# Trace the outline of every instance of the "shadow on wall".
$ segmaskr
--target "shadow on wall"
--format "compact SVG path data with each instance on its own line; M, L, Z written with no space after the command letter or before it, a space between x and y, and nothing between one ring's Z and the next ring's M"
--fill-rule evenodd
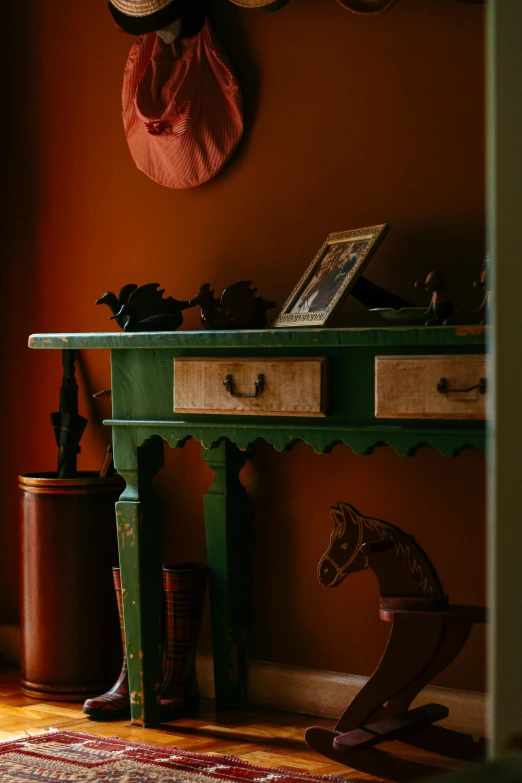
M3 151L3 203L0 234L2 243L0 277L3 296L2 316L2 373L3 381L0 385L1 405L4 416L2 431L4 456L1 486L3 523L0 527L0 551L3 557L0 572L0 596L7 596L7 602L2 601L0 624L18 624L18 596L13 587L18 585L18 504L17 475L28 468L24 461L26 439L31 433L31 422L39 412L35 403L35 363L27 348L27 338L35 317L37 296L43 294L37 290L37 233L38 149L37 94L33 76L36 56L31 37L31 22L34 12L34 0L23 4L9 3L3 13L6 35L1 49L0 66L3 76L3 118L0 124L0 145Z
M249 142L256 119L260 96L262 76L261 63L252 50L244 22L245 18L231 2L222 2L218 3L214 1L209 4L209 17L218 37L219 41L223 46L228 38L232 38L234 42L234 58L232 63L234 71L242 92L244 117L244 129L242 139L233 154L234 165L239 164L248 153ZM216 176L220 178L227 176L227 166ZM229 55L229 48L225 46L225 52ZM240 68L235 67L235 63L240 63Z

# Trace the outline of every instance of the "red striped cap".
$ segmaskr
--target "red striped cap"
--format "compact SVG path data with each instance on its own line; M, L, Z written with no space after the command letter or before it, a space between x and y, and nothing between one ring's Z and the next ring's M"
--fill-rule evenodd
M207 21L199 33L191 38L177 40L170 45L166 44L154 33L143 36L131 49L125 70L123 88L123 122L131 154L138 168L159 184L178 189L194 187L209 180L218 173L230 157L240 140L243 130L242 100L240 90L229 63Z

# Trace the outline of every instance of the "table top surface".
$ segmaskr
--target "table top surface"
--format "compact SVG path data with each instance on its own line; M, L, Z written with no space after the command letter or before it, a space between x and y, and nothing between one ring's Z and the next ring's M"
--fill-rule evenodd
M297 442L308 443L319 453L328 452L336 443L346 443L356 454L370 454L377 445L388 444L403 456L414 454L420 446L433 446L446 456L455 456L465 447L485 448L485 421L393 420L376 419L374 413L375 377L375 355L483 355L487 348L487 326L460 325L449 327L400 326L373 328L290 328L255 330L147 332L122 332L32 334L28 345L35 349L112 349L113 418L104 422L112 427L116 443L129 428L138 430L138 445L157 434L174 446L183 445L187 438L197 438L207 450L227 438L241 449L249 449L260 437L279 450L288 450ZM172 398L174 365L171 360L179 356L228 356L274 358L319 356L333 360L329 381L332 410L330 416L291 420L283 416L257 416L179 414L173 411ZM157 361L157 351L165 352L167 361ZM356 383L349 383L352 376L356 378Z
M478 325L460 325L444 327L409 326L350 328L290 328L254 330L143 332L54 333L44 334L34 334L29 337L29 347L36 349L131 349L141 348L164 349L249 349L292 349L349 347L396 346L420 347L433 346L482 346L486 344L487 327Z

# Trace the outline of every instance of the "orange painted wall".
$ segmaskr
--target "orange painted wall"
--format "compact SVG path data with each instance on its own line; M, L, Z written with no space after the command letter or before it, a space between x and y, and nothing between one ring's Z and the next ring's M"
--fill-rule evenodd
M422 305L424 298L413 290L413 281L434 267L444 268L461 310L472 310L480 301L471 284L481 267L484 243L483 8L451 0L402 0L388 13L369 19L346 12L333 0L294 0L276 15L241 10L227 0L214 0L212 17L219 37L237 70L245 98L246 134L238 153L218 178L197 189L177 192L155 184L134 168L121 127L120 100L122 73L131 39L115 30L103 1L34 0L27 14L13 9L12 30L24 30L22 54L18 31L11 43L14 62L9 126L1 131L9 143L8 172L9 207L5 227L6 382L3 386L7 464L1 476L5 512L0 529L0 622L18 622L16 474L53 468L55 449L48 416L58 403L60 354L26 349L29 332L102 330L115 328L93 301L107 289L117 290L123 283L157 281L178 298L190 297L207 280L217 289L246 276L280 306L328 233L388 221L392 229L367 270L367 277ZM387 632L378 619L376 584L370 572L355 575L331 592L317 585L316 565L327 544L331 525L327 507L342 498L369 515L387 519L414 534L436 564L447 592L455 602L484 602L484 457L470 451L451 461L425 448L413 459L399 458L390 448L380 448L371 457L358 457L342 446L323 456L300 444L291 454L276 454L262 442L242 476L256 503L257 546L250 654L252 658L367 675L378 662ZM202 497L212 478L193 441L183 449L166 452L166 466L158 478L158 490L165 501L165 558L205 558ZM109 386L109 357L92 351L82 357L80 411L89 417L80 467L99 467L110 434L99 422L111 410L108 401L92 402L89 393ZM475 629L463 654L439 680L440 684L473 689L483 688L483 633ZM377 324L354 299L345 305L339 324ZM210 650L208 612L200 642L202 650ZM194 310L186 318L187 328L199 328Z

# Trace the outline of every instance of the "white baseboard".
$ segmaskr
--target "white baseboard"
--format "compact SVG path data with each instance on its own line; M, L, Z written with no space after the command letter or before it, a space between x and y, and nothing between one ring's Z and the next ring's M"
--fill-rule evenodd
M367 681L365 677L250 660L248 668L248 703L253 705L313 715L327 716L336 719L340 716L351 700ZM449 717L438 724L471 734L476 737L485 736L486 695L482 693L429 686L425 688L413 703L413 707L432 702L441 703L449 708ZM202 696L214 698L214 685L212 655L199 653L197 660L198 680Z
M367 681L367 677L250 660L248 667L248 703L253 705L293 712L330 717L336 719L340 716L350 701ZM449 716L441 725L478 736L485 736L486 710L486 695L481 693L428 686L413 703L415 707L430 702L442 703L449 708ZM20 635L19 626L0 626L0 661L16 664L20 663ZM197 670L201 696L215 698L212 655L199 653L197 657Z

